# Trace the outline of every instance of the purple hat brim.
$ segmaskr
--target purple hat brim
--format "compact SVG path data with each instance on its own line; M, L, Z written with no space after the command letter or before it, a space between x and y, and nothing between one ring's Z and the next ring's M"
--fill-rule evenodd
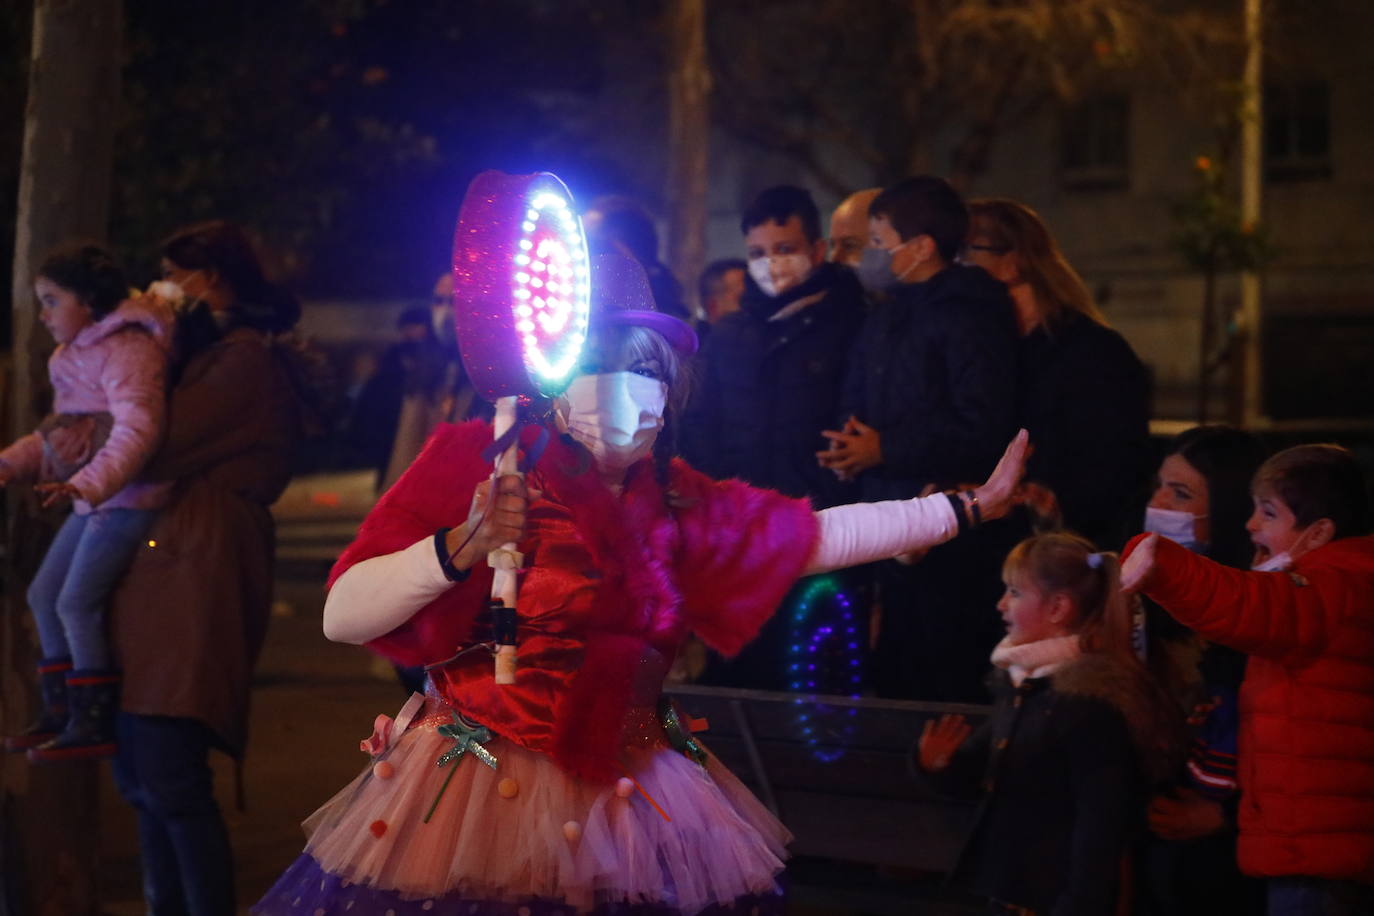
M651 310L629 309L607 309L593 316L593 324L616 326L635 326L648 328L661 334L673 349L686 356L691 356L697 351L699 344L698 335L688 323L668 314Z

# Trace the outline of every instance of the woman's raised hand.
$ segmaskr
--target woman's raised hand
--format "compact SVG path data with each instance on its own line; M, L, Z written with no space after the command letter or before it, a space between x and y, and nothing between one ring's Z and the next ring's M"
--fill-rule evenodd
M496 495L493 502L491 495L493 482L489 479L478 484L475 490L468 518L462 525L450 530L447 536L447 547L457 568L469 569L485 558L487 554L507 543L517 543L523 538L530 494L521 475L510 474L496 480Z
M918 761L921 767L928 772L936 772L948 766L953 755L968 737L972 729L963 716L946 714L938 720L932 719L926 720L918 744Z
M974 490L982 520L986 521L1002 517L1009 512L1025 469L1030 447L1028 431L1021 429L1010 443L986 483Z

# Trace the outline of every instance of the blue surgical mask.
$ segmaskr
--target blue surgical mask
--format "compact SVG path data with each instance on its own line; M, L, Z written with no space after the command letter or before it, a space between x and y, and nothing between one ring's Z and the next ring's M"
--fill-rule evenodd
M1203 546L1196 535L1195 520L1201 518L1206 518L1206 514L1197 516L1185 511L1147 507L1144 525L1145 531L1158 534L1194 552L1200 552Z

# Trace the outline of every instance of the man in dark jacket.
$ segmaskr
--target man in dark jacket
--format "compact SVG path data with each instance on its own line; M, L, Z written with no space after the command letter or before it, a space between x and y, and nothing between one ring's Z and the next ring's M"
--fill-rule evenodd
M826 432L831 447L818 455L820 464L845 480L856 480L863 500L913 498L930 488L945 489L978 479L990 472L1014 431L1016 357L1014 308L1004 286L982 270L952 263L967 233L968 210L956 191L943 179L921 175L888 188L872 202L869 212L870 246L858 271L866 287L882 298L867 319L853 351L842 406L843 428ZM984 700L982 680L990 650L1000 636L994 606L1001 589L998 569L1015 536L1001 524L938 548L917 565L882 564L879 576L883 616L875 657L875 684L883 695L950 701Z
M861 287L850 268L827 262L818 209L807 190L780 185L762 192L745 212L741 222L749 271L739 310L716 321L698 362L700 376L683 424L682 446L689 463L714 477L734 477L796 497L808 498L817 509L852 501L852 492L835 475L818 466L813 455L825 442L820 432L832 424L839 408L847 354L864 317L865 303ZM738 686L780 688L788 683L783 649L791 616L782 612L734 664L714 666L709 679ZM851 607L864 600L851 589ZM788 608L798 595L796 589L783 604Z

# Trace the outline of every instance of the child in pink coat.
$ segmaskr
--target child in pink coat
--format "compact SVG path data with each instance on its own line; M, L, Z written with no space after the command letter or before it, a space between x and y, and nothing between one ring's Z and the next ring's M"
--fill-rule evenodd
M48 507L70 499L74 504L27 591L44 656L39 667L44 713L30 729L5 741L7 750L27 750L32 761L113 755L118 682L105 633L105 603L166 495L165 486L132 483L160 441L165 411L165 378L171 327L171 312L152 296L128 300L124 274L106 251L92 245L79 245L53 252L41 265L34 284L42 321L58 344L48 363L54 394L53 412L35 430L0 452L0 484L34 480Z

